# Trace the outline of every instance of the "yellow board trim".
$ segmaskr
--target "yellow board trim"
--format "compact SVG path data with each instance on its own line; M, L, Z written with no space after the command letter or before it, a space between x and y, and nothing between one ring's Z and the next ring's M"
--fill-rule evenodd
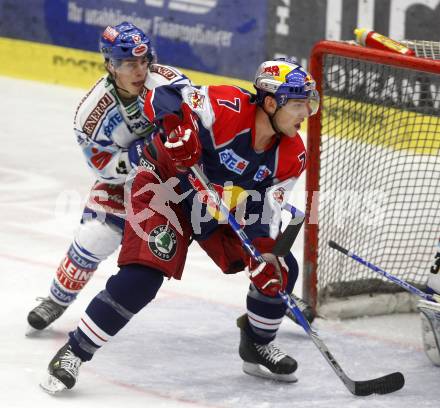
M26 41L0 37L0 55L6 56L0 65L0 75L21 79L25 79L86 89L90 88L105 71L102 56L97 52L92 52ZM253 87L251 82L239 79L214 75L186 69L180 69L197 85L212 85L229 84L238 86L253 92Z
M440 117L427 115L409 111L375 105L368 103L333 97L326 97L323 102L325 107L322 118L322 133L329 136L361 142L372 145L388 148L397 151L403 150L420 155L431 155L436 156L440 154Z

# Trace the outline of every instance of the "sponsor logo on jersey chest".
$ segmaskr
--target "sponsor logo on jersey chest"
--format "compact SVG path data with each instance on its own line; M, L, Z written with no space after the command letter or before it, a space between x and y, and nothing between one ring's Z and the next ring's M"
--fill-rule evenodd
M108 94L105 94L99 101L86 120L83 127L83 131L89 136L91 136L94 130L108 107L112 105L113 101L112 97Z
M267 177L272 173L270 169L265 165L260 165L258 169L253 178L255 181L259 182L263 180Z
M229 170L241 175L246 169L249 163L250 162L241 157L237 154L231 149L225 149L219 153L220 163L224 165Z

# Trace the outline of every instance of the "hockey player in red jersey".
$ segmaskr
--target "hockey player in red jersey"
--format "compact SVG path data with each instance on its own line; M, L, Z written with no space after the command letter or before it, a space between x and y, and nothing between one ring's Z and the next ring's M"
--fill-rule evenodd
M115 26L108 26L101 35L100 48L108 74L99 80L86 95L77 108L74 121L74 130L78 143L83 151L88 165L98 179L91 190L82 219L73 241L60 264L52 281L48 297L41 299L41 303L28 314L28 321L33 331L44 329L61 315L77 296L91 278L101 262L117 250L121 242L125 215L123 185L130 170L138 164L145 140L153 133L153 127L143 114L140 108L146 91L157 86L173 84L177 87L190 84L189 80L174 68L153 63L155 58L150 39L144 32L130 23L124 22Z
M42 387L50 393L75 386L80 365L92 358L95 352L119 332L133 316L154 299L165 277L181 279L188 247L193 238L225 274L247 270L251 281L247 297L247 313L237 320L240 331L239 354L243 361L243 370L249 374L294 383L297 362L273 343L287 307L277 296L279 289L291 293L298 275L298 265L292 254L280 259L271 253L280 231L282 209L297 179L307 166L305 148L298 131L304 119L316 112L320 103L314 81L304 69L292 60L279 59L265 62L258 68L255 79L256 96L234 86L185 87L177 92L174 85L157 87L146 95L144 111L149 120L158 124L163 130L144 150L143 167L138 167L135 176L127 180L126 186L130 193L127 205L127 217L119 261L120 271L107 281L106 288L91 301L77 328L69 334L68 342L58 351L49 364L49 374ZM197 163L220 192L232 191L236 198L230 200L230 207L243 226L245 232L263 255L265 262L258 265L251 259L230 227L222 220L189 168ZM207 218L206 204L211 207Z

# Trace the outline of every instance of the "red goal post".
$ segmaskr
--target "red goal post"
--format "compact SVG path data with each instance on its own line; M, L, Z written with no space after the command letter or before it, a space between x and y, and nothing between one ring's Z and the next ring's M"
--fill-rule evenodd
M312 51L309 70L316 81L321 98L321 109L309 120L307 149L309 158L306 180L307 195L304 252L303 297L323 315L339 318L414 310L414 300L399 288L360 265L329 248L327 242L331 239L373 263L421 288L425 286L440 230L440 61L371 49L349 43L323 41L316 44ZM439 43L417 42L424 46L429 44L430 56L435 59Z

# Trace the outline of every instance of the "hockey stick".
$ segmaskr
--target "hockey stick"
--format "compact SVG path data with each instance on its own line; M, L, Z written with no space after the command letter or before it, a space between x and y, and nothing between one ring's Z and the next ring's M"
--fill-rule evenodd
M374 379L362 381L356 381L349 378L331 353L328 348L315 330L314 331L297 306L289 297L286 293L280 291L280 295L284 302L290 309L294 313L297 320L312 340L315 345L337 375L352 394L356 396L367 396L373 394L387 394L397 391L403 387L405 381L402 373L396 372Z
M288 225L277 241L273 251L274 255L278 256L282 256L283 253L288 254L300 231L304 222L305 218L305 214L291 205L287 203L283 208L291 213L292 217Z
M294 315L299 323L312 340L315 345L350 392L357 396L367 396L375 393L380 394L387 394L401 389L404 385L404 377L399 371L379 378L363 381L355 381L349 378L342 369L319 336L317 332L313 330L297 305L294 299L285 292L280 290L279 296ZM198 165L195 165L190 168L202 184L203 188L208 192L217 205L223 215L227 218L230 225L252 257L259 262L264 262L263 258L257 249L253 246L245 233L232 215L215 189L210 184L208 179Z
M201 183L204 189L209 195L219 209L222 215L227 219L229 224L237 235L246 249L252 256L256 260L261 263L265 261L264 260L253 245L249 239L215 189L211 185L209 181L201 169L198 165L193 165L191 169L195 176ZM291 212L293 216L292 220L278 239L273 249L273 255L280 257L284 257L289 254L291 247L299 232L304 221L304 214L293 206L288 205L284 208Z
M354 253L353 252L342 247L331 239L328 243L330 247L337 250L347 256L353 259L359 263L363 265L385 277L389 280L395 283L407 291L424 299L430 301L440 303L440 296L427 294L409 283L387 272L375 265L365 260Z

